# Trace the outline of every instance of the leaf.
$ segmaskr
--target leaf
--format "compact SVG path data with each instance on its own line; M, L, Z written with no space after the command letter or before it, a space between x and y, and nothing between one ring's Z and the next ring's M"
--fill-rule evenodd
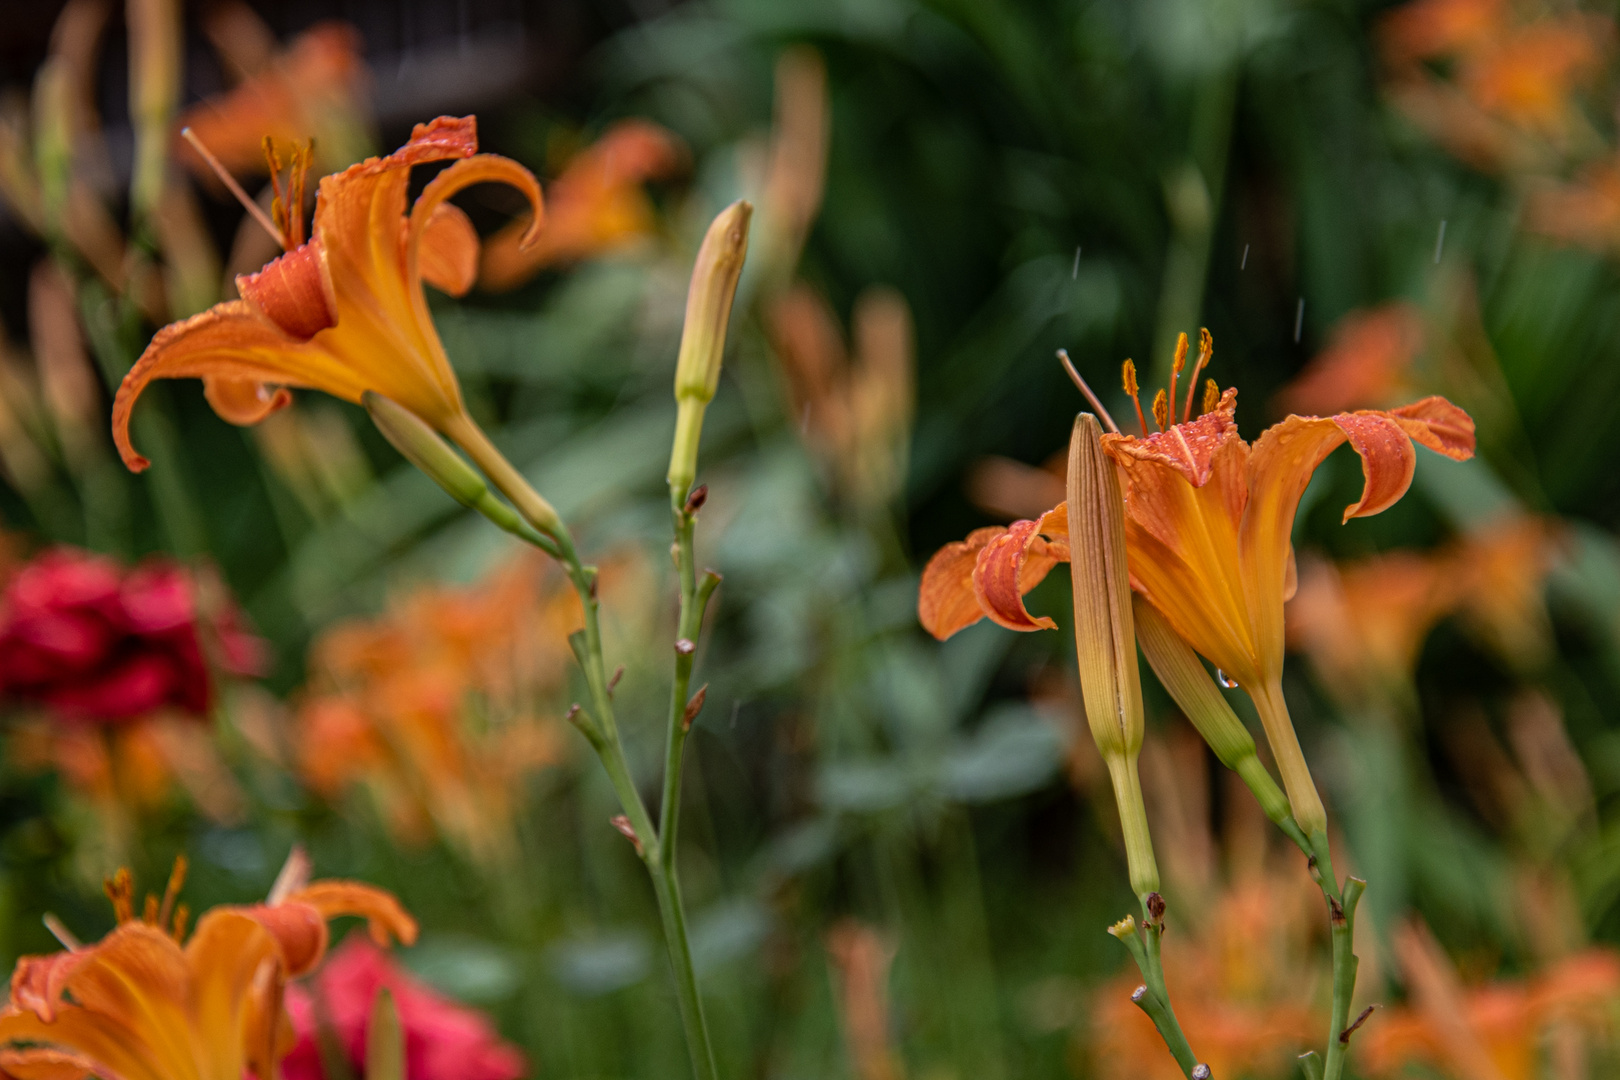
M366 1048L366 1080L405 1080L404 1036L392 994L384 987L379 989L374 1000L368 1024Z

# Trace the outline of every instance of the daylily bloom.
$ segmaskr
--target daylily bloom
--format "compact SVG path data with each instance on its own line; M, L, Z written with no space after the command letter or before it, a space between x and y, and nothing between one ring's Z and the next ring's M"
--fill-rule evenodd
M1173 423L1174 373L1169 396L1162 392L1153 407L1158 431L1138 437L1115 433L1104 436L1104 446L1121 471L1131 585L1160 611L1180 637L1251 694L1262 719L1299 825L1309 835L1325 829L1325 817L1280 692L1284 647L1283 605L1295 585L1290 532L1298 501L1315 470L1335 448L1348 441L1361 457L1365 479L1362 496L1344 510L1344 520L1378 513L1396 502L1410 486L1415 466L1414 441L1459 461L1474 453L1474 424L1467 414L1440 396L1391 410L1365 410L1324 417L1290 416L1262 434L1252 447L1237 434L1235 388L1217 395L1213 381L1206 385L1203 414L1192 419L1193 394L1189 391L1182 423ZM985 615L1006 628L1025 631L1055 627L1053 619L1031 616L1021 600L1059 561L1069 561L1068 507L1062 503L1039 518L979 531L938 551L922 574L918 614L925 628L942 640ZM1213 351L1206 331L1192 380ZM1175 371L1183 367L1187 344L1183 335ZM1135 390L1134 366L1127 364L1127 386Z
M409 142L390 156L370 159L321 181L310 240L301 239L300 206L290 199L276 228L287 251L257 273L236 279L240 297L160 330L120 385L113 407L114 438L126 465L137 472L149 464L130 443L131 409L152 379L202 377L209 402L225 420L251 425L291 401L286 387L312 387L357 404L367 390L391 399L466 447L488 443L465 413L459 386L430 316L422 285L424 279L457 296L471 287L477 270L478 238L465 214L445 200L473 183L510 183L530 199L536 233L542 221L541 193L535 178L517 162L477 152L475 118L442 117L416 127ZM455 160L430 181L407 213L407 195L413 165Z
M353 935L338 948L312 979L314 995L296 984L288 987L285 1006L298 1040L280 1066L284 1080L328 1080L318 1043L316 994L339 1050L357 1076L366 1076L368 1035L376 997L384 988L392 995L403 1036L406 1080L515 1080L526 1072L524 1057L516 1047L501 1039L490 1020L482 1013L447 999L411 975L375 943Z
M825 945L835 976L835 986L846 1048L857 1080L899 1080L905 1074L892 1040L888 979L896 948L874 928L848 916L826 931Z
M1415 924L1398 929L1394 946L1405 974L1412 1003L1381 1016L1358 1042L1362 1066L1372 1075L1404 1075L1400 1070L1413 1064L1428 1066L1444 1076L1509 1080L1533 1080L1541 1074L1538 1063L1549 1034L1613 1044L1612 1016L1620 997L1620 958L1612 950L1593 948L1564 958L1527 981L1499 981L1464 989L1452 964L1424 926Z
M254 49L237 47L226 58L235 65L252 67L246 78L227 93L193 106L182 115L179 125L190 128L231 172L263 171L262 139L269 137L278 143L293 143L312 136L321 159L330 166L345 166L365 153L367 119L363 96L367 75L359 32L343 22L322 22L303 32L278 54L261 58L244 55ZM216 19L213 36L217 44L229 46L244 38L269 38L270 31L244 6L229 6L229 19ZM180 159L202 179L214 180L209 164L188 144L176 141ZM243 19L252 19L256 26L240 27Z
M1353 312L1335 324L1328 345L1274 399L1281 411L1318 414L1385 405L1410 391L1407 370L1424 343L1424 328L1421 313L1410 303L1397 301Z
M633 119L617 123L596 142L572 158L547 190L548 220L533 244L525 243L530 223L522 216L489 238L484 247L479 278L480 286L497 292L515 288L547 267L578 260L625 246L653 233L656 224L653 205L642 187L647 181L666 178L682 166L685 151L672 134L651 122Z
M473 586L426 585L400 597L379 617L341 622L323 633L309 651L310 685L296 713L296 770L313 790L334 802L356 792L370 798L395 835L406 842L421 842L436 834L487 865L511 856L515 843L511 825L533 775L564 760L567 731L559 721L571 661L565 638L584 624L580 601L561 575L536 553L527 550ZM608 559L603 568L600 590L609 599L633 597L647 582L621 559Z
M135 916L131 879L125 870L107 884L120 924L100 942L45 956L22 957L13 975L9 1002L0 1014L0 1069L20 1080L52 1080L86 1074L123 1080L241 1080L246 1068L261 1077L274 1076L277 1061L292 1046L292 1032L281 1007L284 981L312 970L324 956L328 938L327 920L340 915L365 915L377 940L414 941L417 925L390 894L356 882L318 881L262 905L217 907L205 914L187 940L185 905L175 906L185 864L179 863L161 902L149 896L144 917Z

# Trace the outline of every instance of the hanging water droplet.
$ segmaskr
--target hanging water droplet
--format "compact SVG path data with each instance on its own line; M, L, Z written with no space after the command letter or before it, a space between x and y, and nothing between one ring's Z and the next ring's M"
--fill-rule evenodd
M1239 683L1235 680L1229 678L1221 669L1217 668L1216 671L1217 680L1223 688L1230 689L1235 689L1239 687Z

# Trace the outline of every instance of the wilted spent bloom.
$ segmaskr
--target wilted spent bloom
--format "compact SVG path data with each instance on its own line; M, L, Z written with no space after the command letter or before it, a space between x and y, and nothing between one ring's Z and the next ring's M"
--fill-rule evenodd
M227 597L203 597L196 577L175 564L154 560L127 572L109 559L64 546L47 551L19 570L0 595L0 697L47 709L62 720L117 724L166 708L201 717L212 702L212 670L238 675L262 675L267 662L266 646L246 630L244 619Z
M296 1041L280 1065L283 1080L332 1080L322 1065L318 1025L328 1023L338 1049L356 1077L367 1075L367 1048L374 1005L380 992L386 989L392 997L403 1036L405 1060L404 1080L516 1080L527 1073L527 1064L518 1048L501 1038L489 1018L440 994L412 975L374 943L356 934L344 942L310 980L310 990L297 983L287 988L286 1009Z
M674 395L679 409L667 479L671 488L683 502L695 478L698 448L704 412L717 391L731 309L746 254L752 206L741 199L723 210L711 223L702 242L692 273L674 382Z

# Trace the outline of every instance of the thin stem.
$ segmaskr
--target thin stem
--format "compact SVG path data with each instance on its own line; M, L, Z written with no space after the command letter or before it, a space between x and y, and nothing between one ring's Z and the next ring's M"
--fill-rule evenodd
M637 850L650 875L669 952L679 1008L696 1080L717 1080L718 1071L698 989L674 859L676 814L671 805L678 805L680 748L684 741L685 692L690 680L691 657L677 648L676 710L672 711L672 745L666 764L663 828L656 826L633 781L616 721L602 646L595 568L581 564L570 533L549 503L541 497L469 419L446 430L538 533L524 537L558 559L579 596L584 614L583 642L577 651L587 682L591 704L591 720L580 725L604 766L636 840ZM678 506L677 545L683 552L681 633L684 640L693 640L713 584L698 587L692 569L692 516Z
M1162 934L1162 924L1155 926L1144 902L1144 923L1139 933L1116 934L1129 950L1144 980L1144 985L1132 997L1133 1002L1149 1016L1185 1076L1191 1078L1199 1063L1189 1044L1170 1003L1164 980L1159 939Z

